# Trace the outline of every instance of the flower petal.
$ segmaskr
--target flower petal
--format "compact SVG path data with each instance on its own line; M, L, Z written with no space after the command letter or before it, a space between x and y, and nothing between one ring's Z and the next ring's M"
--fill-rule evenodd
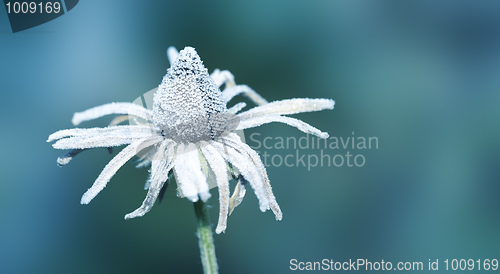
M229 215L231 215L233 211L243 200L246 193L246 184L248 183L240 174L239 179L237 185L236 185L232 195L231 196L229 206Z
M64 155L59 157L58 156L57 162L58 166L62 167L63 166L69 163L72 159L73 158L80 153L86 150L87 149L72 149Z
M51 142L55 140L67 137L82 136L86 137L97 136L97 135L102 136L106 135L107 136L115 135L118 136L145 136L153 134L153 130L150 126L134 125L119 125L117 126L110 126L102 128L97 127L93 128L74 128L70 129L60 130L52 134L48 137L47 142Z
M208 142L200 146L200 147L204 156L208 163L211 169L215 173L219 194L219 202L220 206L219 213L219 218L216 230L216 233L219 234L225 230L227 225L227 221L229 206L229 185L227 168L227 164L223 157L221 156L219 151Z
M232 143L235 148L241 152L247 154L252 160L252 161L259 170L261 174L264 179L266 196L269 201L270 207L274 214L275 214L276 220L282 220L282 212L280 208L272 191L272 189L265 167L256 151L254 151L251 147L246 144L242 142L236 134L230 134L226 139L226 141Z
M68 137L60 140L53 144L53 147L57 149L82 149L98 147L109 147L118 146L131 143L135 140L142 139L146 139L156 135L150 127L144 126L126 125L128 126L114 126L102 128L98 128L82 129L78 128L62 130L50 135L48 141L52 141L59 138Z
M83 137L77 136L79 137L74 137L66 138L59 140L52 146L57 149L83 149L99 147L109 147L120 146L125 144L129 144L135 141L140 140L146 138L144 137L136 138L128 137L108 136L110 137L103 136Z
M249 157L245 154L240 153L239 151L235 149L231 143L226 143L224 138L223 140L224 144L217 142L213 142L212 144L217 147L222 157L223 157L229 162L237 168L242 176L249 182L253 189L259 201L259 207L262 212L265 212L269 207L269 202L266 196L263 178L255 165Z
M169 60L170 65L172 65L177 58L179 53L178 52L176 48L172 46L170 46L167 50L167 56Z
M315 135L321 138L328 138L329 136L327 132L322 132L318 129L300 120L294 118L276 115L269 115L265 116L261 116L252 118L245 119L240 121L236 130L239 130L256 127L265 124L273 122L279 122L287 124L296 128L305 133Z
M236 104L232 107L228 109L228 113L232 114L236 114L238 112L246 106L246 103L242 102L240 102Z
M303 98L297 99L290 99L271 102L271 103L255 107L247 111L243 112L238 115L242 120L248 119L254 117L269 115L287 115L300 113L307 112L318 111L326 109L333 109L335 101L328 99L315 99Z
M82 122L99 118L106 115L115 114L126 114L139 117L148 121L151 121L152 111L145 108L141 106L131 103L109 103L86 110L82 112L75 113L72 119L72 124L77 125Z
M177 149L177 154L174 163L174 171L177 183L180 190L181 196L186 197L193 202L198 201L198 194L203 201L207 201L210 196L209 189L206 178L201 169L201 165L198 150L195 144L191 143L186 146L182 144L180 144Z
M152 138L145 140L137 140L133 142L128 146L121 151L106 165L92 186L87 191L82 197L81 202L83 204L87 204L103 189L104 189L107 183L118 170L122 166L136 154L141 148L148 147L162 140L162 136L157 136L156 138Z
M224 84L226 85L225 88L227 88L235 85L234 76L232 73L227 70L222 71L218 69L215 69L210 76L214 81L215 83L219 88Z
M224 89L222 92L222 98L226 103L230 101L231 99L240 94L244 94L246 96L258 105L260 106L268 104L268 101L266 100L256 92L252 89L246 85L235 85L237 86L232 86Z
M163 141L159 147L155 159L153 159L151 167L151 173L150 177L148 181L150 185L147 195L141 206L133 212L126 215L125 220L129 219L142 216L151 210L164 184L168 180L168 175L173 165L174 151L174 143L170 141Z

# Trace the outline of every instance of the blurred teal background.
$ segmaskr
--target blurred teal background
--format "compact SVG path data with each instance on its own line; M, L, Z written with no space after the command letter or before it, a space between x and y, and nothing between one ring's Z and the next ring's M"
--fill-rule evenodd
M53 149L45 140L50 133L72 126L70 121L74 112L109 102L126 102L157 86L169 65L165 53L168 46L194 46L208 69L228 69L235 75L237 83L249 85L270 101L294 97L331 98L336 100L335 110L295 116L335 136L376 136L380 140L378 149L349 151L367 157L363 167L275 167L268 168L272 186L284 214L283 221L277 222L271 212L261 213L252 191L230 217L226 234L215 235L216 249L221 273L290 273L290 259L305 261L364 259L375 261L422 261L427 268L428 259L500 259L500 126L500 1L303 1L82 1L66 15L38 27L12 35L5 10L0 11L0 116L3 120L0 137L2 146L0 196L0 273L201 273L192 204L186 199L176 199L171 186L163 202L142 218L125 221L123 216L140 206L145 196L143 185L147 177L147 169L135 169L133 163L127 163L89 205L80 205L80 198L112 156L104 149L84 152L63 168L57 168L56 158L66 152ZM247 136L257 131L262 137L305 136L300 131L282 124L273 124L246 131ZM218 212L217 191L212 190L212 220L216 223ZM102 126L111 120L107 117L81 126ZM271 149L266 153L284 155L294 151ZM327 153L344 155L347 150L339 149ZM319 154L318 150L310 149L302 153Z

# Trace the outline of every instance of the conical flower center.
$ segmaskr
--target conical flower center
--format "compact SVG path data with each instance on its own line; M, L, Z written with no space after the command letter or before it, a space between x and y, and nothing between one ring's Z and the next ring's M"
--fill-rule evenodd
M153 121L154 125L161 130L163 135L170 139L180 142L195 142L203 140L212 140L221 135L225 130L229 118L227 115L227 109L224 102L221 97L221 92L208 73L196 51L192 47L187 47L179 53L178 58L167 71L167 73L154 96L153 109Z

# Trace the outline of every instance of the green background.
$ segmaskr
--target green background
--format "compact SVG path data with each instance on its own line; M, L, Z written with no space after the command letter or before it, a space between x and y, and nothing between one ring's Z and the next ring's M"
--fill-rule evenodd
M334 110L295 116L337 137L362 136L379 138L378 149L349 151L366 157L366 165L359 167L269 167L268 172L275 194L284 214L283 221L277 222L271 212L261 213L252 190L230 217L226 234L214 235L221 273L290 273L290 260L306 261L364 259L372 261L417 261L440 260L440 270L444 270L444 259L500 259L500 144L500 3L495 1L313 1L82 1L70 12L46 24L13 35L5 11L0 11L0 116L2 120L0 139L2 146L0 196L0 273L201 273L192 204L186 199L176 199L173 186L167 191L166 198L142 218L125 221L123 216L140 206L146 194L143 185L148 175L147 169L135 169L133 162L127 163L88 206L79 205L80 198L112 156L104 148L84 152L63 168L57 168L56 158L65 153L54 149L45 141L50 133L72 126L70 121L74 112L109 102L129 102L158 85L169 66L165 51L171 45L181 48L187 45L195 47L210 72L216 68L231 70L239 84L247 84L270 101L288 98L331 98L337 101ZM266 137L305 136L300 131L282 124L272 124L246 131L247 137L255 131ZM218 209L217 191L210 200L212 220L217 221ZM107 117L81 126L102 126L111 120ZM296 151L269 149L266 153L283 156ZM345 149L327 151L332 155L347 153ZM319 150L311 149L300 152L318 155Z

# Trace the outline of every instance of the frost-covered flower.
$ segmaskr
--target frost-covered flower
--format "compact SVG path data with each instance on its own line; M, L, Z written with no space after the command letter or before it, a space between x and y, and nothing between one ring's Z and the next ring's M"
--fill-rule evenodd
M126 145L104 168L92 186L82 197L81 204L88 204L106 185L119 168L136 155L143 158L139 166L151 164L150 175L145 187L148 191L146 198L139 208L125 216L126 219L142 216L150 210L161 192L168 184L171 171L175 175L179 195L195 202L199 199L206 201L211 196L209 192L211 184L218 187L220 207L217 234L225 230L228 216L243 199L247 185L251 186L258 198L261 211L272 210L277 220L282 220L282 214L271 188L265 168L258 154L240 139L235 131L259 126L266 123L279 122L293 126L306 133L327 138L327 134L299 120L284 115L328 109L333 109L335 101L327 99L289 99L269 103L248 86L235 84L233 75L228 71L215 70L210 76L193 47L187 47L179 52L172 47L167 51L171 66L154 94L152 110L133 103L111 103L96 107L74 114L72 121L74 125L110 114L119 114L107 128L76 128L57 131L48 137L48 142L56 141L52 146L57 149L71 149L66 155L58 159L58 165L65 165L78 153L89 148L102 147L107 148ZM226 105L234 97L240 94L245 95L259 106L240 112L247 105L241 102L228 109ZM231 197L229 183L231 177L238 180ZM118 125L125 120L131 121L130 125ZM224 91L219 90L224 84Z

